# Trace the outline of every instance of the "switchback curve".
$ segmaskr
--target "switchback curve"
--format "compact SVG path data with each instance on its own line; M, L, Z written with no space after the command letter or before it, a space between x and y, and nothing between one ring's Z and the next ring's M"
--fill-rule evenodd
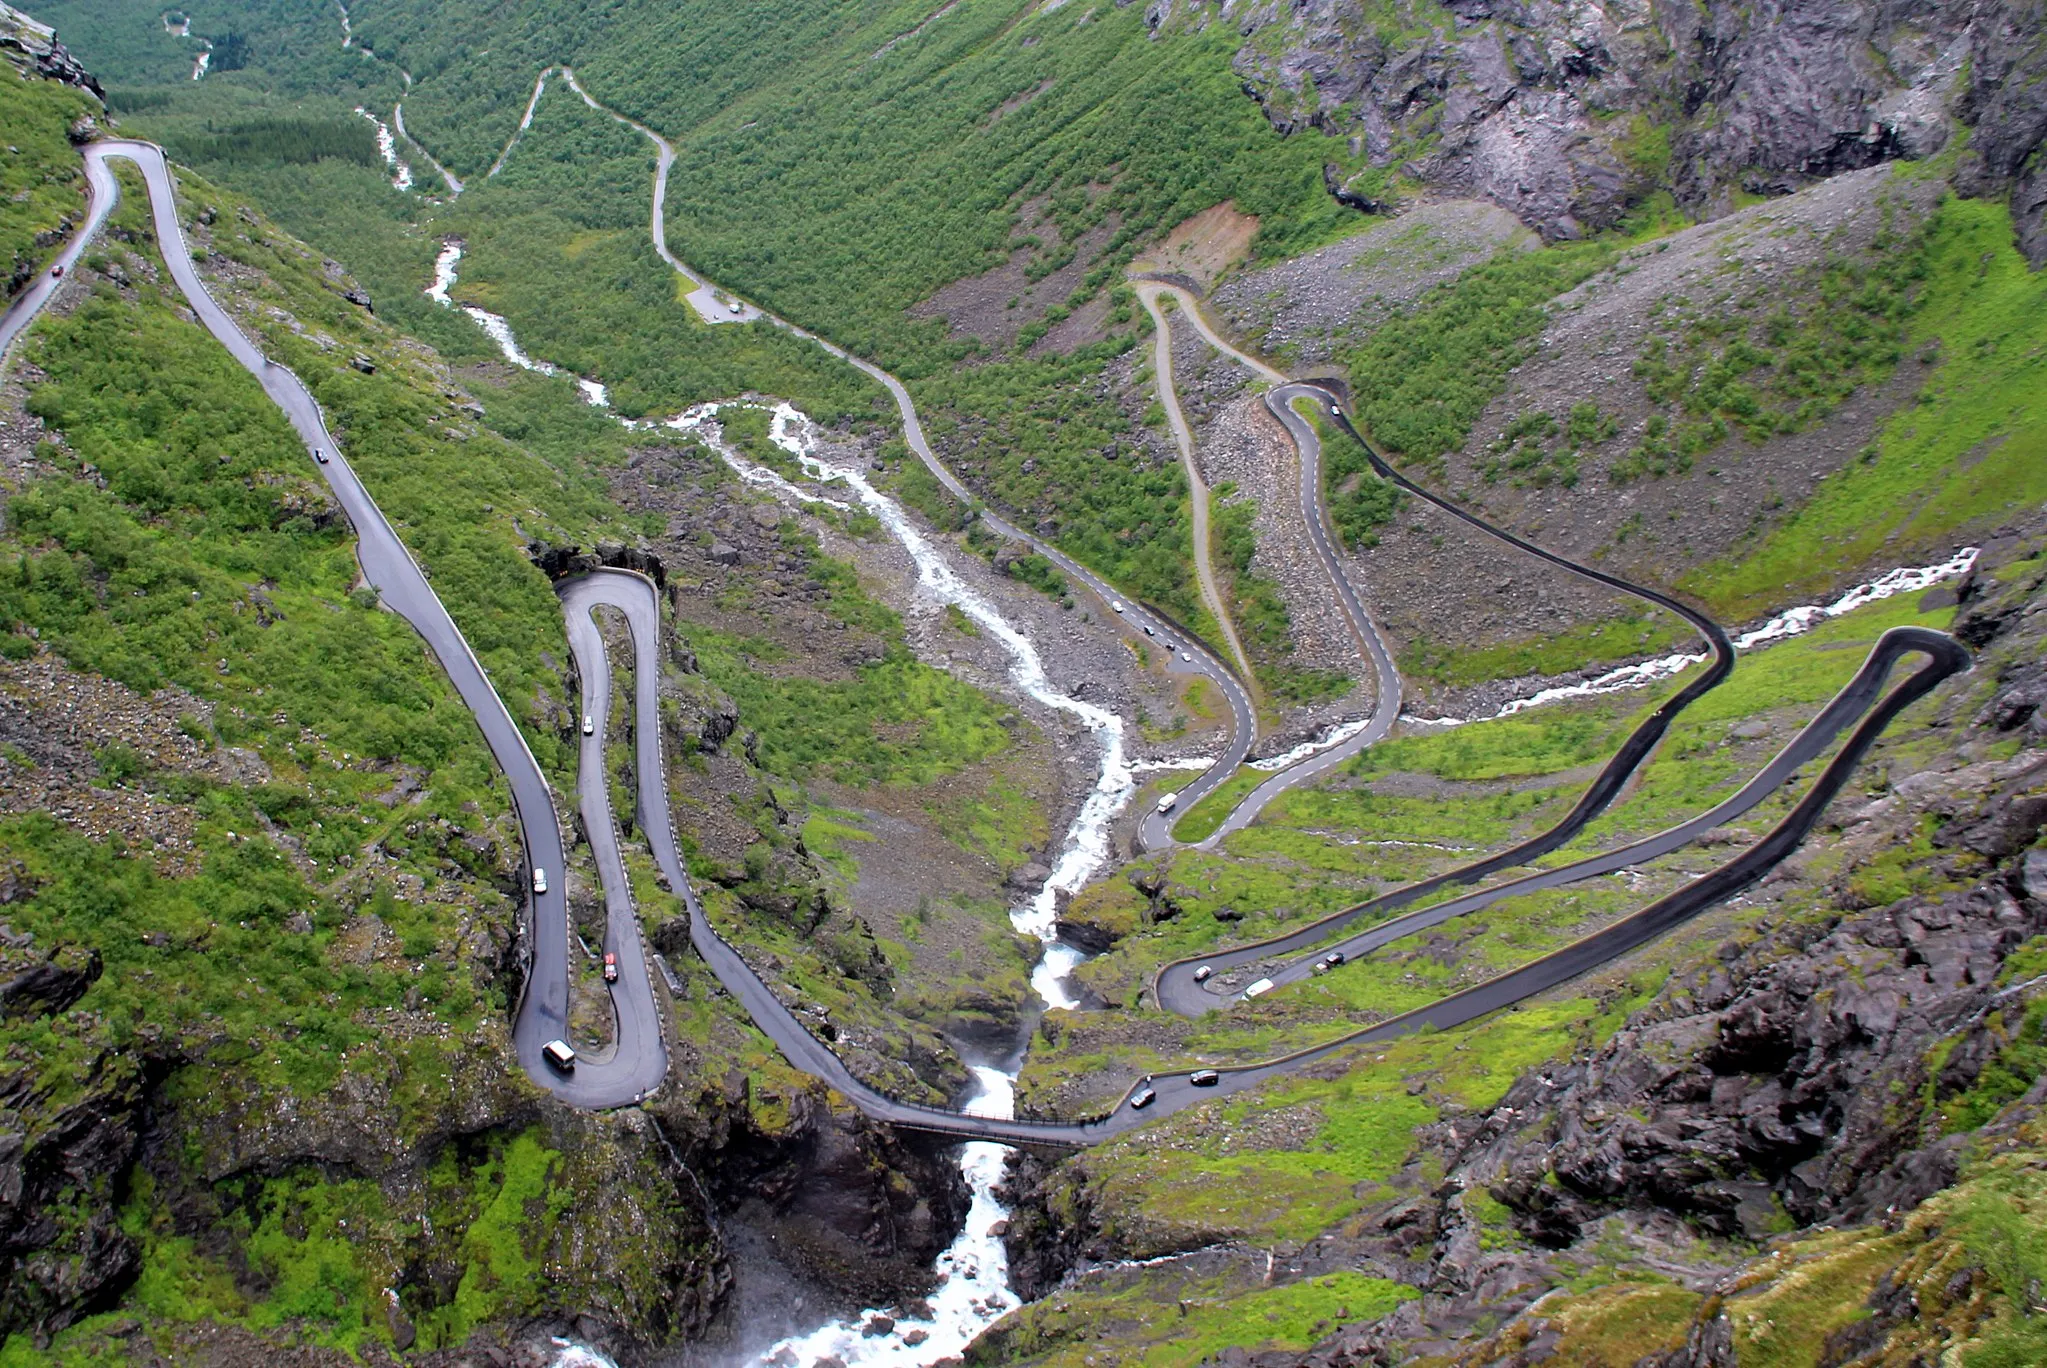
M1467 1023L1568 981L1650 941L1749 886L1797 847L1892 717L1948 677L1969 667L1970 654L1945 634L1909 627L1892 629L1874 646L1862 668L1788 748L1742 791L1771 792L1860 718L1861 723L1791 814L1752 848L1667 897L1557 952L1415 1011L1277 1059L1219 1070L1216 1085L1196 1087L1188 1069L1155 1075L1132 1087L1106 1115L1075 1121L988 1118L902 1101L857 1079L826 1043L814 1036L709 923L679 856L667 794L655 673L635 670L640 821L657 865L689 910L692 943L721 984L796 1067L828 1083L867 1115L891 1124L944 1135L1028 1146L1084 1147L1115 1138L1187 1107L1297 1071L1344 1048ZM607 569L576 582L564 595L578 614L600 601L618 608L631 624L636 661L659 660L660 599L651 581L631 572ZM1929 662L1890 692L1879 697L1899 660L1923 652ZM609 670L593 632L594 656L577 656L586 673ZM1509 884L1477 895L1490 903L1526 889ZM1150 1087L1155 1097L1142 1111L1127 1104L1140 1086ZM1672 844L1623 862L1629 864L1697 837L1695 831Z
M118 202L119 185L108 163L118 157L134 162L144 177L159 251L199 323L252 375L293 426L358 533L358 564L384 603L414 627L441 664L508 781L514 810L526 843L527 867L556 873L546 893L530 893L526 923L532 961L512 1030L519 1063L532 1081L578 1107L601 1108L637 1103L666 1072L666 1050L649 990L642 1004L614 991L622 1028L613 1058L564 1075L549 1067L540 1051L547 1042L567 1033L569 918L564 885L565 846L550 787L518 727L456 624L328 431L318 404L296 375L263 354L206 289L191 259L176 211L175 190L163 151L151 143L111 139L84 147L90 205L85 221L59 253L55 264L73 264ZM0 351L12 343L56 293L57 282L46 269L0 319Z

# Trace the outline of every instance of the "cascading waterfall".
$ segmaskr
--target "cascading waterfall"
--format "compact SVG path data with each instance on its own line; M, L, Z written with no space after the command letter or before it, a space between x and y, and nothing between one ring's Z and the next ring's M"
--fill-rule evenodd
M1085 956L1055 937L1059 895L1078 891L1109 859L1109 827L1136 789L1125 747L1123 720L1113 712L1068 697L1051 682L1035 646L958 574L898 504L874 488L860 468L830 463L816 454L816 428L801 412L785 402L774 407L769 437L819 483L844 483L908 552L917 568L919 591L964 613L1008 653L1011 683L1036 702L1075 717L1094 734L1101 752L1098 778L1069 827L1054 871L1030 902L1012 910L1012 924L1044 946L1031 983L1049 1009L1078 1006L1066 978ZM1004 1171L1003 1146L973 1142L962 1148L961 1168L974 1200L961 1234L936 1263L940 1282L927 1319L897 1320L888 1334L867 1335L877 1310L772 1345L753 1361L763 1368L789 1368L832 1356L851 1368L909 1368L958 1353L985 1328L1021 1303L1009 1288L1006 1252L991 1228L1008 1214L993 1193ZM1013 1116L1015 1075L990 1066L975 1066L977 1093L965 1108L974 1114ZM787 482L739 456L720 440L713 447L752 483ZM702 431L717 409L708 405L676 422Z
M1895 568L1872 580L1856 586L1825 605L1800 605L1777 614L1758 627L1732 638L1737 651L1750 651L1803 634L1819 624L1878 601L1902 594L1922 592L1946 580L1960 578L1972 568L1980 548L1963 546L1947 560L1930 566ZM1640 688L1672 677L1707 658L1699 654L1676 654L1618 668L1586 682L1542 690L1531 696L1509 701L1489 717L1506 717L1529 708L1556 702ZM1488 718L1422 718L1409 714L1402 720L1429 726L1450 727Z
M510 363L522 369L550 376L565 374L558 367L530 356L521 349L506 319L475 306L455 304L448 293L456 280L456 269L462 254L462 244L458 241L445 242L436 260L434 281L425 293L444 307L458 307L482 328ZM608 392L604 384L575 375L574 380L587 404L608 408Z
M391 174L391 182L394 188L401 191L411 190L413 183L412 167L398 156L396 139L390 127L365 107L359 105L353 110L357 115L370 122L374 128L379 154Z
M790 403L773 405L770 437L816 483L845 485L908 553L917 569L917 589L937 605L951 605L967 616L1008 653L1012 685L1044 706L1073 716L1095 736L1101 757L1097 777L1071 824L1051 876L1029 902L1011 910L1012 923L1044 946L1030 981L1047 1007L1072 1009L1079 1004L1066 980L1085 955L1056 939L1058 898L1078 891L1110 858L1110 827L1136 790L1136 777L1127 754L1123 719L1113 712L1069 697L1054 685L1034 644L958 573L897 503L873 487L860 467L833 463L817 455L817 427ZM765 1368L786 1368L833 1356L850 1368L915 1368L958 1353L979 1333L1021 1303L1009 1286L1006 1250L992 1228L1008 1214L994 1193L1004 1172L1006 1146L976 1141L963 1146L959 1163L973 1200L961 1233L936 1262L937 1288L929 1299L930 1318L896 1320L889 1334L866 1334L879 1309L773 1344L753 1361ZM715 419L723 405L707 403L660 423L617 418L629 428L663 427L697 436L747 483L800 502L845 510L850 504L804 488L747 458L725 441ZM461 254L460 242L447 242L438 256L429 296L445 307L462 307L515 366L545 374L563 373L521 350L506 320L479 308L456 305L450 296ZM1012 1117L1016 1074L991 1065L972 1066L977 1089L964 1105L971 1114ZM604 1361L581 1346L565 1344L554 1368L604 1368ZM601 383L577 377L587 403L608 409L608 395Z

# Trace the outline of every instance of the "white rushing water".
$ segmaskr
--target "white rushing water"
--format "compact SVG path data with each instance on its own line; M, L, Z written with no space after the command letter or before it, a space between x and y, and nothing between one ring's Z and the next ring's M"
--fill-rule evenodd
M1930 566L1897 568L1852 588L1827 605L1801 605L1779 613L1760 626L1731 638L1738 652L1756 649L1805 633L1817 625L1873 603L1902 594L1921 592L1939 583L1965 575L1973 565L1980 548L1963 547L1947 560ZM1525 698L1511 700L1487 718L1423 718L1408 714L1402 720L1428 726L1449 727L1510 716L1525 709L1555 702L1639 688L1668 679L1707 659L1704 654L1676 654L1622 667L1582 683L1545 689Z
M1035 645L957 571L896 502L875 488L858 465L839 465L818 455L818 430L808 417L786 402L773 405L769 437L816 483L845 485L907 552L916 568L918 593L936 609L949 604L967 616L1008 654L1012 685L1042 705L1074 717L1095 736L1100 756L1097 778L1072 822L1050 876L1031 901L1011 911L1012 924L1045 947L1030 981L1048 1008L1078 1007L1067 979L1085 955L1056 939L1059 896L1076 892L1110 859L1110 826L1135 792L1136 780L1126 751L1124 721L1114 712L1069 697L1052 682ZM848 1368L916 1368L961 1352L979 1333L1021 1303L1009 1287L1006 1251L992 1228L1008 1214L994 1193L1004 1173L1006 1146L976 1141L961 1147L961 1171L972 1195L971 1211L957 1239L937 1260L930 1318L897 1321L885 1335L865 1333L883 1311L874 1309L770 1346L754 1360L764 1368L806 1367L820 1357L836 1357ZM699 405L658 425L697 436L747 483L795 501L845 510L851 505L803 487L741 454L725 440L715 418L724 404ZM457 306L450 296L461 254L460 242L444 243L427 295L446 307L462 307L513 364L544 374L563 373L523 352L505 319L474 306ZM1015 1075L992 1066L973 1066L977 1089L965 1108L979 1115L1013 1116ZM567 1345L554 1368L609 1368L600 1357ZM599 382L576 378L587 402L608 409L608 393ZM636 429L657 425L620 417L618 421Z
M1123 721L1117 714L1068 697L1051 682L1036 648L984 595L965 581L897 503L874 488L858 465L839 465L818 456L816 427L792 405L774 405L769 438L797 459L806 476L822 484L845 484L909 554L918 572L918 591L936 606L953 605L1009 654L1011 683L1039 703L1074 716L1096 736L1101 758L1097 780L1071 825L1052 875L1029 903L1012 910L1012 924L1044 945L1031 982L1048 1008L1073 1008L1079 1004L1066 979L1085 956L1056 939L1057 902L1061 892L1076 892L1109 858L1109 827L1135 791L1135 779L1125 751ZM1008 1214L994 1194L1004 1170L1004 1146L978 1142L962 1146L961 1167L973 1204L959 1237L938 1259L931 1317L895 1320L887 1334L866 1333L883 1310L875 1308L771 1345L751 1361L758 1368L804 1368L821 1358L835 1357L849 1368L914 1368L958 1353L983 1330L1020 1303L1008 1286L1006 1254L991 1228ZM725 441L715 419L725 404L694 407L662 425L697 436L747 483L803 503L845 509L848 504L802 488L779 473L748 459ZM993 1067L976 1066L977 1093L966 1109L983 1115L1013 1116L1015 1076Z
M993 1195L1005 1168L1006 1146L976 1141L963 1146L961 1168L972 1192L972 1203L960 1235L935 1262L936 1287L927 1300L932 1312L929 1318L895 1319L886 1333L866 1333L887 1311L877 1308L773 1344L749 1362L762 1368L805 1368L830 1357L852 1368L922 1368L938 1359L957 1356L986 1327L1021 1304L1009 1286L1006 1249L994 1230L1008 1213ZM972 1114L1005 1117L1013 1116L1014 1080L1000 1070L986 1066L973 1069L980 1091L966 1108Z
M355 107L354 112L371 123L375 131L379 154L392 174L391 182L394 188L401 191L411 190L413 183L413 173L411 167L398 156L396 139L391 128L366 108L360 105Z
M530 356L521 349L506 320L498 315L474 306L456 304L448 294L456 279L456 268L463 252L460 241L448 241L436 259L434 280L425 293L444 307L458 307L475 321L497 346L506 360L523 369L551 376L565 374L558 367ZM608 391L602 383L576 376L574 380L587 403L599 407L608 407Z
M1079 1005L1066 980L1084 955L1056 940L1056 912L1059 893L1077 891L1109 858L1109 826L1136 789L1125 748L1123 720L1113 712L1070 698L1053 684L1035 647L983 594L966 582L896 502L875 489L859 466L834 464L818 455L816 427L790 404L773 407L770 440L796 458L807 477L822 484L845 484L909 554L918 572L918 591L935 607L951 605L966 615L1009 654L1011 683L1039 703L1074 716L1096 736L1101 758L1097 779L1070 827L1052 875L1029 903L1012 910L1012 924L1044 945L1031 982L1048 1008L1070 1008ZM957 1240L937 1261L931 1318L899 1319L885 1335L865 1333L883 1311L874 1308L769 1346L751 1361L758 1368L804 1368L821 1358L836 1357L849 1368L914 1368L958 1353L983 1330L1020 1303L1008 1286L1006 1254L990 1228L1008 1214L994 1194L1004 1169L1004 1146L977 1142L962 1146L961 1170L972 1194L972 1208ZM663 425L698 436L747 483L805 503L845 509L849 505L808 490L737 452L723 437L715 418L725 404L693 408ZM981 1115L1013 1115L1015 1076L993 1067L976 1066L977 1094L966 1108Z

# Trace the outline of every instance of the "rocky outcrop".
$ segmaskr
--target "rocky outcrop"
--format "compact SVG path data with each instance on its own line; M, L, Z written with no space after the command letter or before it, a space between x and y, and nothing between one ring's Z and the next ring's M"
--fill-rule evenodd
M0 1018L59 1014L78 1001L102 974L102 958L97 950L66 946L46 958L29 958L25 964L17 953L0 957Z
M2036 154L2047 134L2047 7L2036 2L1988 5L1972 29L1971 84L1960 111L1975 128L1968 148L1961 160L1956 180L1965 192L1983 194L2009 190L2020 249L2036 267L2047 263L2047 169Z
M660 588L666 585L665 568L659 556L640 548L609 542L600 542L588 553L574 545L559 548L541 540L528 546L529 558L552 579L560 579L588 573L596 568L619 568L634 571L647 576Z
M2047 931L2047 579L2034 568L2042 530L2037 518L2024 538L2000 533L1959 592L1958 625L1983 649L1975 672L1947 688L1916 731L1877 748L1867 765L1881 795L1843 798L1803 855L1781 867L1722 941L1643 961L1671 977L1602 1044L1523 1075L1490 1107L1447 1107L1419 1132L1403 1172L1360 1211L1295 1254L1297 1276L1336 1266L1367 1269L1425 1292L1383 1319L1339 1329L1309 1353L1232 1353L1222 1361L1268 1368L1359 1368L1418 1360L1495 1365L1536 1363L1558 1336L1535 1303L1551 1289L1631 1257L1702 1298L1696 1341L1664 1367L1733 1363L1710 1352L1720 1289L1749 1286L1742 1252L1799 1230L1868 1227L1873 1240L1969 1174L1987 1150L2037 1134L2047 1096L2037 1059L2047 988L2038 953ZM1187 1210L1129 1197L1084 1154L1056 1165L1020 1164L1009 1241L1013 1276L1026 1294L1093 1284L1093 1268L1208 1248L1233 1236ZM1902 1324L1878 1299L1871 1301L1871 1344Z
M1985 191L2011 189L2021 242L2036 265L2047 251L2047 173L2026 167L2047 126L2039 4L2006 0L1960 6L1924 0L1878 6L1856 0L1684 1L1667 5L1635 0L1311 0L1285 5L1269 2L1228 16L1246 38L1235 67L1280 133L1312 128L1347 140L1350 160L1325 174L1332 195L1359 207L1379 207L1397 197L1402 181L1497 202L1549 239L1568 239L1613 224L1629 206L1664 188L1691 211L1717 217L1742 193L1769 194L1892 158L1934 155L1966 124L1976 129L1969 156L1974 185ZM1221 21L1212 0L1153 0L1148 16L1155 28Z
M140 1150L147 1072L141 1061L124 1051L96 1050L79 1062L61 1082L20 1067L0 1074L0 1333L21 1332L38 1343L123 1292L140 1267L140 1250L115 1219L119 1184Z
M98 80L81 65L55 36L54 30L6 4L0 2L0 56L26 72L79 87L104 100L104 92Z
M931 1289L933 1260L956 1236L972 1202L950 1145L877 1125L832 1098L820 1083L786 1074L780 1082L761 1081L736 1071L690 1098L675 1096L659 1105L659 1118L720 1204L770 1231L780 1252L809 1274L865 1305L897 1304Z

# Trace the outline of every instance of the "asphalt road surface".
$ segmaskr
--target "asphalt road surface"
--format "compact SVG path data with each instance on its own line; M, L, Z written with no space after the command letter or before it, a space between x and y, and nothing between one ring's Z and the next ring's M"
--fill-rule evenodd
M1192 633L1154 607L1130 598L1062 551L986 508L936 455L927 438L911 395L897 377L822 337L711 284L672 253L665 237L665 197L674 155L672 145L655 131L602 105L579 84L572 69L562 68L565 79L591 109L604 113L641 133L656 146L657 160L649 228L656 251L691 287L686 299L702 321L713 324L764 321L808 341L874 379L887 390L898 410L906 444L949 494L998 537L1021 544L1048 561L1098 601L1098 618L1122 623L1129 635L1162 652L1168 674L1205 677L1224 697L1231 715L1230 741L1207 770L1179 792L1175 810L1181 814L1229 778L1244 763L1257 739L1257 715L1248 689L1228 664ZM1139 848L1171 843L1170 824L1154 811L1140 824Z
M294 374L266 357L207 291L193 264L177 217L172 179L160 148L140 141L105 141L84 148L90 200L86 221L56 259L68 267L103 224L120 195L110 161L125 158L141 171L150 201L155 235L168 269L198 320L259 383L292 424L357 531L359 564L384 603L413 625L439 660L509 782L514 810L526 839L528 867L548 871L548 892L529 895L527 946L531 957L525 994L513 1026L519 1063L535 1082L578 1106L604 1107L633 1103L665 1072L665 1047L658 1029L643 1043L661 1067L643 1058L559 1073L544 1061L541 1047L566 1033L569 953L568 913L563 888L564 844L550 789L532 753L459 629L325 427L318 404ZM11 342L55 292L47 269L0 320L0 342Z
M617 956L618 978L609 988L616 1029L613 1048L599 1052L580 1052L573 1074L555 1089L565 1100L581 1103L579 1089L597 1089L604 1097L643 1096L659 1086L667 1070L664 1021L651 982L650 963L622 859L604 762L612 676L593 610L613 599L607 592L612 577L605 574L557 584L566 617L567 639L582 682L582 711L594 729L580 739L578 777L579 811L596 863L605 899L607 930L598 954L613 953ZM635 718L653 717L658 729L658 657L642 654L635 645Z
M1950 675L1969 666L1969 654L1949 637L1917 627L1888 631L1857 674L1788 748L1726 805L1751 806L1861 717L1862 723L1795 810L1755 847L1659 902L1549 956L1424 1008L1281 1059L1217 1071L1214 1085L1195 1086L1190 1069L1159 1074L1133 1086L1106 1116L1073 1122L989 1119L901 1101L860 1081L711 927L680 860L667 799L655 670L635 670L637 766L641 819L658 867L689 908L692 943L719 981L792 1064L842 1092L869 1116L899 1125L954 1136L1036 1146L1085 1146L1113 1138L1178 1110L1288 1074L1349 1046L1387 1040L1424 1028L1445 1029L1474 1020L1568 981L1653 939L1753 883L1797 847L1891 717ZM587 620L588 607L600 602L619 608L631 625L636 661L659 661L659 596L651 581L629 571L600 571L564 590L578 617ZM1630 864L1686 843L1727 813L1717 811L1614 856ZM1918 651L1930 661L1887 696L1879 697L1897 662ZM576 657L586 676L609 671L594 631ZM1528 889L1510 884L1475 896L1487 903ZM1150 1089L1154 1099L1140 1110L1129 1103L1140 1089Z
M1210 494L1197 459L1193 434L1177 397L1172 352L1172 331L1158 298L1171 290L1153 282L1140 282L1135 290L1155 325L1153 359L1155 384L1161 404L1167 417L1189 487L1192 516L1191 533L1197 581L1206 606L1222 632L1244 680L1250 680L1252 669L1214 575L1210 542Z
M1554 954L1429 1006L1278 1060L1218 1070L1212 1086L1197 1087L1183 1070L1138 1083L1107 1116L1073 1123L985 1118L903 1102L862 1084L711 928L682 865L667 801L658 701L659 599L651 582L625 572L601 572L563 586L565 611L592 718L608 715L609 665L589 614L600 603L618 607L631 626L637 662L633 708L641 822L657 865L689 909L693 943L722 984L794 1064L838 1089L877 1120L948 1135L1026 1145L1075 1146L1097 1143L1194 1104L1293 1072L1337 1051L1422 1029L1454 1027L1541 993L1635 948L1750 885L1797 847L1887 723L1903 708L1970 663L1968 653L1947 636L1913 627L1887 632L1855 679L1752 785L1781 783L1802 762L1793 752L1803 745L1815 754L1858 715L1864 719L1798 806L1757 845L1677 892ZM69 265L105 220L119 193L108 161L129 158L143 173L161 253L199 321L260 382L306 443L358 531L360 564L384 601L413 624L441 662L508 779L531 864L550 872L549 891L530 900L531 971L514 1026L515 1048L530 1077L576 1106L605 1107L635 1102L666 1073L659 1008L638 945L638 932L603 784L602 733L585 739L581 757L584 815L607 889L610 944L620 955L618 1044L602 1058L562 1075L543 1062L539 1047L565 1032L570 972L561 829L544 776L459 630L338 449L313 399L293 374L265 358L207 292L193 267L176 214L172 183L160 150L142 142L104 142L85 149L91 204L86 223L56 259ZM46 272L0 319L0 346L11 343L53 294ZM1882 698L1877 697L1897 661L1917 651L1929 662ZM897 393L909 427L915 413L892 377L880 377ZM1153 1096L1142 1110L1128 1104L1140 1088Z
M1659 707L1621 745L1563 821L1525 841L1471 863L1345 909L1293 933L1234 948L1223 954L1192 957L1163 966L1153 978L1154 1000L1171 1010L1192 1016L1225 1004L1231 993L1222 981L1231 969L1320 946L1318 956L1338 947L1322 945L1336 932L1363 919L1376 919L1447 886L1474 883L1489 875L1525 864L1566 844L1617 797L1681 712L1726 679L1734 664L1734 647L1723 628L1700 611L1668 596L1567 559L1493 525L1401 476L1356 430L1344 409L1348 398L1333 381L1307 381L1286 385L1286 411L1314 437L1313 429L1291 409L1292 398L1304 397L1316 402L1361 446L1379 477L1451 514L1478 530L1528 554L1672 612L1687 621L1708 645L1712 658L1706 669ZM1316 757L1307 763L1338 764L1341 751ZM1193 976L1204 965L1214 972L1206 984L1196 983ZM1278 972L1309 971L1306 962Z

